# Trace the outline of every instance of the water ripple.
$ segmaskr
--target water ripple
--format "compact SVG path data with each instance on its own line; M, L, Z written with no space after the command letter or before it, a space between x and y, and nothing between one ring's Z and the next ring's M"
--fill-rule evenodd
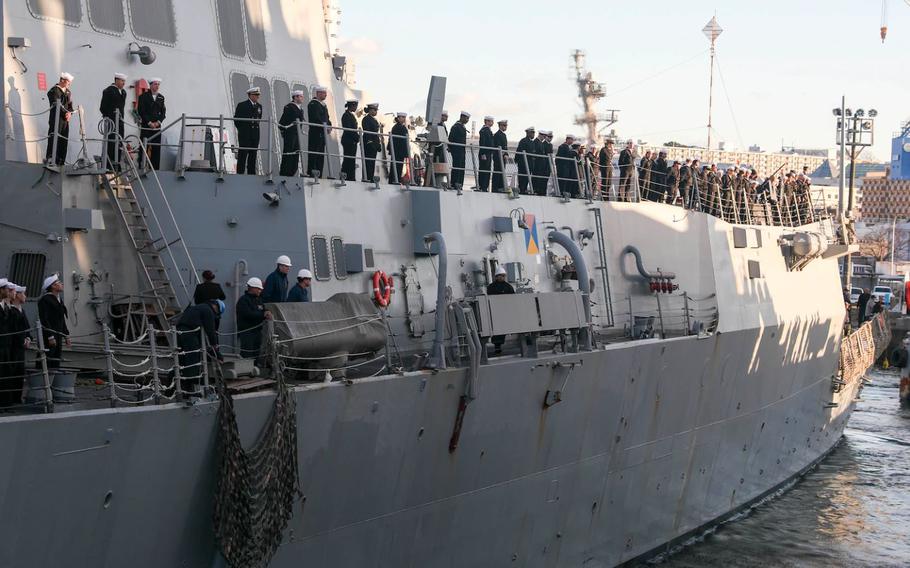
M859 566L876 568L910 566L910 459L910 445L910 410L899 408L897 395L898 381L893 374L873 375L873 383L866 387L846 431L844 440L822 463L785 494L758 507L740 520L723 525L699 542L664 560L660 565L667 568L744 567L822 568Z

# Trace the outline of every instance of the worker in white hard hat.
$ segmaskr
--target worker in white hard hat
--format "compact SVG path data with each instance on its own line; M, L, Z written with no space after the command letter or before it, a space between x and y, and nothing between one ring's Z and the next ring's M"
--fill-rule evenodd
M495 270L494 281L487 286L487 295L515 294L513 286L507 280L507 272L503 266L499 265ZM503 334L498 336L494 336L490 339L494 346L494 354L497 355L501 354L502 348L506 338Z
M272 318L271 313L265 310L261 295L263 291L263 283L258 277L252 277L246 283L247 289L244 295L237 301L236 310L237 333L240 345L240 355L244 358L256 358L260 356L262 332L261 328L264 321Z
M297 279L297 284L290 291L288 295L288 302L309 302L312 300L311 295L311 289L312 273L307 269L302 269L298 272Z
M265 303L278 303L287 301L288 286L288 279L287 275L292 265L290 258L286 255L281 255L276 260L276 268L266 279L264 288L262 292L262 301Z

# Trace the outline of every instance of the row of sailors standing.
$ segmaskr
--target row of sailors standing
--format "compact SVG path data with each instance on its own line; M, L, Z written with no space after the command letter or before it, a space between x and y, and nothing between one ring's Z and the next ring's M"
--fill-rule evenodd
M26 352L33 344L32 328L24 309L27 296L27 288L11 282L6 278L0 278L0 408L20 404L23 384L26 377ZM46 278L43 283L44 292L37 304L39 319L42 326L42 335L46 356L46 364L49 369L59 368L62 358L62 347L70 344L69 332L66 321L67 310L60 297L64 287L56 274Z
M48 138L45 160L45 164L61 167L65 164L68 148L69 126L75 110L71 88L75 76L63 71L56 84L46 93L50 107L48 123ZM160 169L161 143L161 128L166 116L165 97L160 93L161 79L156 77L148 80L149 88L138 97L136 112L139 116L140 137L147 152L139 153L139 167L143 166L146 158L150 159L151 167ZM106 169L114 170L119 169L121 144L124 136L125 115L127 94L125 88L127 77L124 73L115 73L112 84L103 90L99 110L104 120Z

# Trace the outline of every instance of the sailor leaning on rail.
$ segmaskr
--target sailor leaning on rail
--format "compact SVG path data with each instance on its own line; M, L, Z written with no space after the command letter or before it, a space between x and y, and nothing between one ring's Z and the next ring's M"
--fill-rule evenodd
M204 333L206 344L207 354L223 362L223 358L220 352L217 331L218 323L225 310L225 303L221 300L211 300L204 303L191 306L185 309L179 318L176 326L180 351L179 362L184 386L188 392L195 390L202 375L202 336Z

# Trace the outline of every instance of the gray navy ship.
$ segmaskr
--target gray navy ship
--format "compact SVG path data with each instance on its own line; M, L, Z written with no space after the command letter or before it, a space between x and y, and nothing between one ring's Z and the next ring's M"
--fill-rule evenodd
M625 200L614 199L576 169L568 196L555 155L533 156L540 195L518 192L514 151L449 141L440 127L446 80L431 77L426 116L409 121L406 160L389 140L385 115L375 180L364 175L369 156L357 147L355 180L341 174L343 101L367 96L347 83L349 63L334 45L335 7L313 0L7 0L2 2L4 106L0 152L0 266L9 280L26 287L33 339L21 401L0 414L0 566L185 567L221 566L326 567L603 567L638 562L670 550L793 483L838 444L885 330L880 317L846 336L837 258L849 252L824 208L808 199L792 207L700 191L688 208L643 199L636 180ZM311 302L265 304L272 317L261 326L262 354L254 359L239 357L234 307L252 277L265 278L284 254L293 268L312 272ZM289 127L304 151L323 159L319 174L278 175L288 135L276 122L295 90L311 94L324 85L329 124L298 122ZM228 296L217 334L222 363L203 334L198 350L186 348L178 322L189 306L202 268L213 272ZM59 369L50 361L34 307L50 274L59 274L70 336ZM256 173L237 175L234 107L258 86L262 108ZM58 139L47 93L64 71L74 77L67 147L45 162L47 145ZM141 140L136 105L150 78L159 78L167 109L158 142ZM115 72L127 75L123 133L99 112L100 97ZM478 159L487 150L505 161L499 193L479 191ZM488 295L487 288L502 272L516 294ZM188 382L191 350L201 359L201 379ZM159 143L160 167L138 159ZM105 135L115 148L116 164L105 159ZM487 343L505 335L501 353ZM327 141L314 150L314 131ZM408 162L396 180L394 164Z

